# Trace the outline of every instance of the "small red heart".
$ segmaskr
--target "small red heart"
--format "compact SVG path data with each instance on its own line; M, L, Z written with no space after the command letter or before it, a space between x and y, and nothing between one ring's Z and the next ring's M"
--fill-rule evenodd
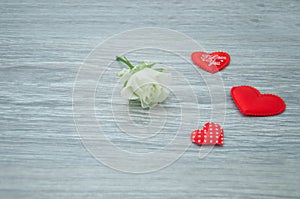
M286 106L285 102L278 96L271 94L261 94L256 88L249 86L236 86L238 87L233 87L231 90L231 95L236 105L242 114L252 116L270 116L282 113L285 110Z
M193 143L200 145L223 145L224 141L224 132L220 125L213 123L214 122L209 122L204 125L202 130L196 130L191 133L191 139Z
M215 73L222 70L223 69L228 65L230 61L230 57L228 53L224 52L213 52L209 54L210 53L202 52L194 52L191 54L191 58L194 63L195 64L205 70L211 73Z

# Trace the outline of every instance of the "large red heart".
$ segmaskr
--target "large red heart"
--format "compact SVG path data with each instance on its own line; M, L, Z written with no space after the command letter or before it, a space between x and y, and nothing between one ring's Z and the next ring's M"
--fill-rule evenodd
M271 94L261 94L256 88L249 86L236 86L238 87L233 87L231 90L231 95L236 105L242 114L252 116L270 116L282 113L285 110L286 106L284 101L278 96Z
M202 52L194 52L191 54L191 58L194 63L195 64L205 70L211 73L215 73L222 70L223 69L228 65L230 61L230 57L228 53L224 52L213 52L209 54L210 53Z
M209 122L204 125L202 130L196 130L191 133L191 139L193 143L200 145L223 145L224 141L224 132L220 125L213 123L214 122Z

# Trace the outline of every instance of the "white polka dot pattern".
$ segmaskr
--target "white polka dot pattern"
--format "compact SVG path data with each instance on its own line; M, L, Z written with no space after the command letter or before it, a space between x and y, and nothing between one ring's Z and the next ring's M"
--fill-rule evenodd
M209 122L204 125L202 130L196 130L191 133L191 139L193 143L200 145L223 145L224 143L224 132L220 125L212 122Z

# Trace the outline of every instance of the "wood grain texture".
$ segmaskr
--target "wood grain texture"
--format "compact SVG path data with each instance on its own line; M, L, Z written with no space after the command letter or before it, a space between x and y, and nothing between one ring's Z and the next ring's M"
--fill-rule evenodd
M300 46L300 2L296 0L236 1L232 0L224 1L215 0L199 1L142 1L138 3L130 1L68 1L0 0L0 198L222 198L299 198L300 164L299 136L300 122L299 102L300 82L299 60ZM196 40L207 51L227 51L231 56L231 64L220 73L223 81L226 95L226 116L223 125L225 133L225 147L215 147L203 160L198 158L199 146L191 145L181 158L166 168L148 174L133 174L120 172L105 166L95 159L82 144L73 119L72 102L72 91L77 72L81 64L96 45L114 34L134 28L151 27L172 29L181 32ZM243 117L233 103L229 94L231 86L248 85L254 86L262 92L278 94L286 101L287 109L283 114L272 117ZM183 63L169 55L158 54L154 51L141 51L130 56L136 62L143 57L157 61L164 61L179 68ZM199 103L203 110L211 110L209 94L202 79L197 80L190 78L191 86L200 93L198 97ZM163 142L141 145L129 140L121 146L136 150L153 149L163 146ZM206 122L211 118L205 111L201 114L201 122ZM196 74L188 67L182 71L192 76ZM107 125L112 124L113 120L108 120ZM108 127L107 134L114 128ZM106 115L98 113L100 118Z

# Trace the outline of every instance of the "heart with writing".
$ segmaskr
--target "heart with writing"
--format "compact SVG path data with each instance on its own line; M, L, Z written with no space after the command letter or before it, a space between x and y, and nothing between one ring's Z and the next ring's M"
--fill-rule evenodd
M204 52L194 52L191 54L191 58L194 63L195 64L201 68L211 73L215 73L222 70L223 69L230 63L230 57L228 53L224 52L214 52L210 53Z
M236 86L231 89L231 95L236 105L242 114L250 116L269 116L276 115L281 113L285 110L286 106L285 102L278 96L273 94L261 94L256 88L249 86Z
M192 142L198 145L223 145L224 143L224 132L220 125L212 122L209 122L205 124L201 130L199 129L196 130L191 133L191 138Z

